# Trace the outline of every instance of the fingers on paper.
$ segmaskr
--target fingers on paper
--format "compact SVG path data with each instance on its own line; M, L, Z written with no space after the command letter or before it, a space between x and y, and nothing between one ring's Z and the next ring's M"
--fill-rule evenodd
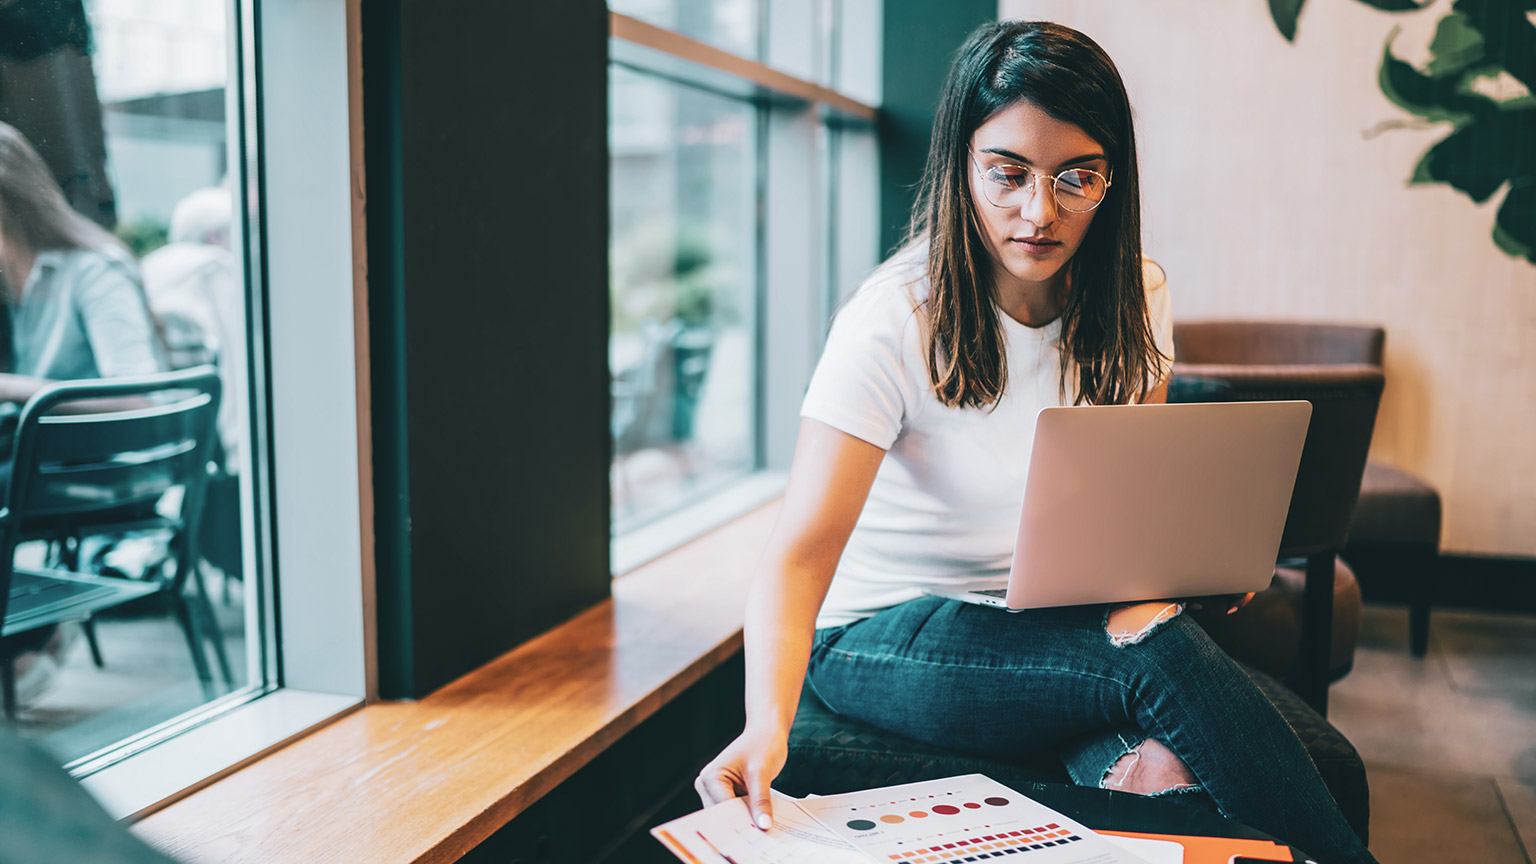
M707 807L736 797L740 794L726 780L723 774L715 770L713 766L708 766L695 780L694 786L703 806Z
M757 769L748 771L748 805L754 824L759 828L766 831L772 827L772 810L770 790L771 778L763 770Z
M772 827L772 809L769 776L763 771L749 771L744 783L730 772L716 769L710 765L694 780L694 787L702 806L708 807L734 798L745 796L752 822L760 829L767 830Z

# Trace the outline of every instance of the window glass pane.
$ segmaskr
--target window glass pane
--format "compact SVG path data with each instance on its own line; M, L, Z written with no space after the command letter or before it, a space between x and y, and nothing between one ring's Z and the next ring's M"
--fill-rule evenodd
M759 58L759 0L610 0L609 6L611 10L682 34L745 57Z
M755 303L757 226L754 218L759 185L754 106L613 66L610 73L611 221L611 339L614 529L617 534L656 517L755 467Z
M831 81L831 53L828 39L834 12L831 0L775 0L767 5L764 63L798 78L826 85Z
M13 711L21 731L86 772L110 762L125 743L219 701L228 704L270 685L255 609L260 587L244 565L251 522L246 288L237 81L231 81L233 29L225 0L16 0L0 4L0 168L0 279L6 288L0 358L0 410L12 425L0 427L12 515L5 527L24 541L0 568L10 589L0 657L17 675ZM93 406L92 413L131 411L178 420L82 424L97 440L81 435L30 453L12 445L17 410L43 382L163 374L197 365L210 367L221 395L206 403L189 391L131 396ZM38 471L79 460L83 450L154 469L79 476L64 501L46 498ZM88 578L97 599L70 605L60 571Z
M873 126L843 124L829 130L832 142L829 174L833 204L830 235L831 255L830 302L826 317L830 321L832 312L875 268L881 260L878 176L878 143Z
M883 22L883 0L827 0L835 5L835 32L830 40L834 54L831 86L839 92L870 105L878 105L881 97L881 35Z

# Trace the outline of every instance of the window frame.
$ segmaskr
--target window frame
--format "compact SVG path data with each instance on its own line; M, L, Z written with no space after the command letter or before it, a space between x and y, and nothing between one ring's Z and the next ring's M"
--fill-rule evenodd
M241 112L232 126L230 166L240 166L242 235L246 252L248 332L254 352L248 381L255 405L246 476L252 479L257 519L243 527L246 570L265 582L248 614L249 638L265 640L274 688L242 698L218 701L165 726L142 749L81 780L115 818L135 818L193 791L366 701L373 681L372 566L364 518L371 518L366 336L366 283L354 260L362 236L361 205L352 192L361 167L356 125L357 0L231 0L231 90L239 89Z
M856 271L860 280L879 262L878 231L856 227L878 225L878 165L870 162L864 182L847 182L847 167L832 139L852 133L873 141L877 108L817 81L835 80L846 40L838 29L845 0L794 0L798 15L769 15L768 3L761 6L759 61L610 10L610 62L640 74L753 102L758 110L758 214L754 367L756 469L722 488L622 534L613 532L611 557L614 573L620 575L741 515L783 493L799 424L792 422L823 345L835 297L853 288L836 284ZM880 0L862 0L855 19L872 34L879 34ZM772 290L772 286L806 286L801 290Z
M250 325L258 355L251 365L251 392L268 406L267 423L253 427L253 470L259 520L247 529L247 565L268 567L270 589L252 613L256 629L273 647L277 688L237 705L218 704L178 725L174 735L82 780L115 817L139 817L202 787L377 697L367 305L363 249L359 1L231 0L242 103L238 163L251 198L244 201L250 268ZM793 423L767 423L773 417L794 416L826 331L829 252L822 236L861 219L873 226L878 200L828 207L820 191L836 167L821 156L829 122L872 135L876 109L836 91L654 27L637 36L634 20L610 11L611 44L625 41L658 59L655 73L749 96L759 104L763 159L758 351L772 345L773 362L759 364L759 470L708 500L615 541L614 571L622 573L781 493L793 443ZM794 193L777 194L765 178L803 171ZM792 278L809 289L797 292L765 290ZM834 256L843 275L854 268L846 251Z

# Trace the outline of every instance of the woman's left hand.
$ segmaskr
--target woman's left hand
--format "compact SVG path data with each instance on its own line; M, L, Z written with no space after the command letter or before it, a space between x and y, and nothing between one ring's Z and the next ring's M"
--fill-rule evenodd
M1188 601L1187 606L1192 611L1201 611L1207 607L1214 609L1219 608L1226 602L1225 614L1233 614L1248 604L1255 597L1255 591L1240 595L1222 595L1196 600Z
M1248 592L1240 596L1236 596L1231 600L1230 604L1225 613L1229 615L1234 613L1248 604L1255 596L1255 592Z

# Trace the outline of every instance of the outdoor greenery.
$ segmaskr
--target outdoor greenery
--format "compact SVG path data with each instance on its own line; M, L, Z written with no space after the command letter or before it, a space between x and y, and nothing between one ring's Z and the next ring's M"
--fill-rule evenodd
M168 227L165 223L146 218L137 218L118 222L114 233L128 248L135 258L140 259L168 243Z
M739 323L741 306L734 287L742 280L728 261L721 261L717 250L730 248L703 225L676 225L665 221L637 226L621 235L614 249L615 266L611 268L610 294L613 332L628 332L639 328L646 321L678 320L686 328L716 327Z

